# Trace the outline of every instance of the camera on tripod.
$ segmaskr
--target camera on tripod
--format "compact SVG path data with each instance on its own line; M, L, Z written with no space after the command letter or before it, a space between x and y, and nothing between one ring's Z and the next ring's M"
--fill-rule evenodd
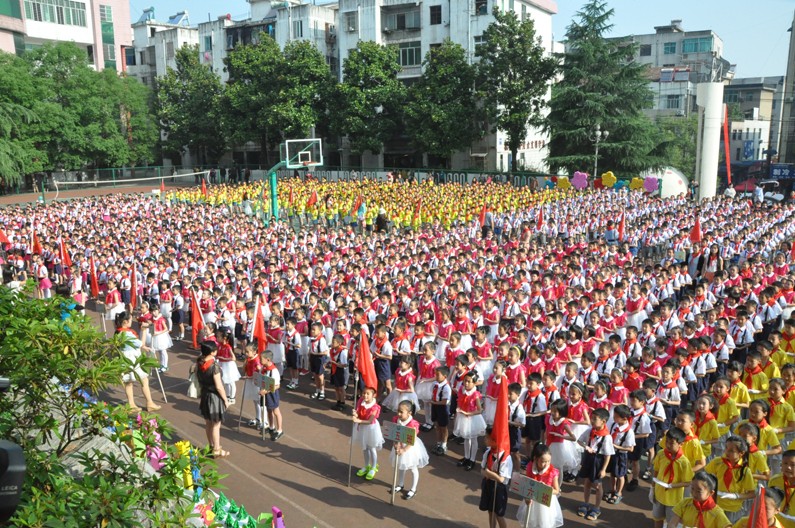
M19 503L22 487L24 481L26 469L24 454L20 446L7 440L0 440L0 522L8 521L14 513ZM10 387L10 379L0 377L0 393L5 393Z

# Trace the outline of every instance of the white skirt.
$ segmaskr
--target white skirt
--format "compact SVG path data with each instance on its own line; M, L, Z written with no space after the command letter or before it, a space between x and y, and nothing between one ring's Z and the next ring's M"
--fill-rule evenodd
M123 374L122 379L123 383L129 383L146 378L147 375L140 366L135 366L132 371ZM127 347L122 352L123 356L132 363L135 363L141 355L141 350Z
M570 441L564 441L562 442L554 442L549 447L553 465L561 471L568 472L577 469L580 465L581 455L575 443Z
M158 351L167 350L173 346L172 340L168 332L163 333L152 337L152 341L151 348Z
M433 388L434 380L424 380L419 382L415 386L415 392L418 400L425 402L431 401L433 396Z
M471 335L467 334L465 334L461 336L460 348L464 350L469 350L467 349L472 348L473 343Z
M429 456L422 440L416 435L414 445L409 448L400 458L397 470L409 470L415 468L422 468L428 465L429 461ZM393 447L390 454L390 460L392 467L395 467L396 457L395 449Z
M106 309L105 319L107 320L114 321L117 314L124 312L125 308L124 304L120 303L117 306L111 309Z
M220 365L222 378L222 382L226 384L234 383L240 379L240 373L235 361L219 361Z
M376 422L375 424L353 424L353 442L359 444L364 449L374 448L378 449L382 448L384 441L383 435L381 431L380 424Z
M449 345L447 341L439 339L437 339L437 343L436 347L435 356L443 365L445 365L446 357L446 351Z
M482 415L482 414L473 415L469 416L458 413L455 419L454 433L456 436L467 439L468 438L474 438L485 435L486 431L486 423Z
M258 401L260 397L259 392L260 388L256 386L252 379L246 379L245 381L243 393L243 399L246 401Z
M552 495L549 508L537 501L533 501L529 506L529 522L528 526L535 528L557 528L563 526L564 522L561 510L557 496ZM526 526L525 522L527 518L528 504L521 500L517 514L517 519L521 526Z
M488 325L489 330L489 334L487 338L488 342L493 345L496 335L497 337L498 333L499 324L495 324L497 325Z
M216 313L214 312L210 312L202 315L205 324L211 323L214 324L217 322L218 317Z
M480 371L487 380L489 376L493 369L493 360L478 360L478 367Z
M492 426L494 421L495 414L497 405L497 401L493 399L489 398L483 398L484 406L483 415L485 422L488 426Z
M403 401L410 401L415 407L414 412L419 406L419 402L416 393L412 392L403 392L393 389L387 397L382 401L381 406L389 409L397 413L398 405Z
M580 436L586 432L591 426L584 424L574 424L570 424L571 430L575 438L579 440ZM577 445L575 442L575 448Z
M161 313L166 319L170 324L170 318L172 310L172 304L170 303L161 303L160 305L160 309Z
M642 322L648 317L645 310L641 310L641 311L634 315L628 316L626 326L633 326L640 331L641 330Z
M266 350L273 352L273 362L278 364L279 363L283 363L285 360L285 352L284 345L280 343L268 344Z

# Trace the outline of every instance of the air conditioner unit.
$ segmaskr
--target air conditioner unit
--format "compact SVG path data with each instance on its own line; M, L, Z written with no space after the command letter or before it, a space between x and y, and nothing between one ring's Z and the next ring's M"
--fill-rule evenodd
M390 33L394 30L392 28L388 27L384 27L383 30L384 33Z
M347 29L348 32L354 32L358 30L355 27L351 26L350 25Z

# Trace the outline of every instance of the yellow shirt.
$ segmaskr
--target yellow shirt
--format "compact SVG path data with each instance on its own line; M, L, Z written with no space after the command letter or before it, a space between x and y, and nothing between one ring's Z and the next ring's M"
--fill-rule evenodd
M789 403L795 410L795 390L789 390L789 388L785 394L785 399L787 403Z
M721 435L718 426L718 422L714 419L713 419L701 425L698 429L697 436L701 442L706 442L719 439ZM709 458L712 451L712 444L701 444L702 451L705 458ZM695 464L691 459L691 464L695 465Z
M778 437L774 431L774 428L768 423L767 426L763 428L760 427L760 434L757 443L759 450L766 451L781 445ZM741 425L750 421L748 420L743 420L738 422L734 431L738 430Z
M779 366L773 361L771 357L766 366L762 366L762 372L767 376L768 380L775 378L780 378L781 376Z
M765 393L767 393L769 386L769 379L764 372L759 372L759 373L751 375L751 386L746 385L751 395ZM744 371L740 377L744 384L748 376L748 373ZM752 391L756 391L756 393L752 393Z
M668 489L654 483L654 496L656 501L663 505L672 507L682 502L684 495L684 487ZM672 484L690 482L693 478L693 473L691 465L687 457L683 456L674 461L673 478ZM663 482L668 483L669 478L666 474L666 470L672 463L666 456L664 450L659 450L655 456L653 465L656 478Z
M746 386L741 382L731 385L730 392L730 397L734 400L737 405L743 405L747 406L751 400L750 395Z
M771 361L775 362L779 368L783 367L786 364L790 362L787 355L783 350L779 348L779 349L774 352L771 356Z
M718 492L743 494L755 491L756 487L752 472L748 467L733 470L734 476L727 490L723 480L724 473L729 470L722 458L716 458L709 462L704 470L715 476L718 482ZM731 512L735 512L739 511L743 504L743 500L721 498L719 495L717 503L724 511Z
M739 519L733 526L733 528L747 528L749 520L749 516L746 516ZM771 526L775 528L785 528L786 525L782 524L782 523L777 517Z
M698 519L698 510L694 507L692 498L686 498L674 507L673 511L681 520L682 526L699 526ZM704 528L725 528L731 525L720 505L716 507L703 513Z
M771 472L767 462L767 456L761 451L757 451L753 453L749 453L749 467L754 475L767 475Z
M727 423L734 418L739 416L739 412L735 400L730 397L724 403L719 405L718 413L716 418L721 436L728 434L729 430Z
M768 420L771 426L776 429L780 429L788 426L789 423L795 421L795 412L790 404L786 403L786 401L782 401L774 406L771 404L770 416ZM780 441L784 439L784 433L776 433ZM767 403L771 403L769 399Z
M689 460L691 467L695 466L706 459L705 452L703 448L708 446L702 446L698 437L694 435L692 430L690 434L695 437L685 441L682 445L682 450L685 457ZM665 449L665 435L663 435L658 444L661 451Z
M786 528L791 528L795 527L795 521L789 519L780 515L782 514L795 517L795 496L795 490L791 489L789 490L790 498L788 507L785 512L784 508L787 503L786 491L782 474L773 475L768 482L768 487L776 487L784 492L785 496L780 506L781 510L780 514L777 516L777 520L780 521L782 526Z

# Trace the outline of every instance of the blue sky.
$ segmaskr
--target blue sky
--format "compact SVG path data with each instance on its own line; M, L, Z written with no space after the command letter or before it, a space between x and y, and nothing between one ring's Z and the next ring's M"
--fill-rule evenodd
M613 36L648 33L656 26L668 24L672 19L682 19L683 28L690 31L712 29L724 40L724 58L737 65L736 74L740 77L786 75L786 62L790 33L786 31L792 23L795 3L791 0L610 0L608 5L615 10ZM164 20L170 15L188 8L192 24L207 20L208 13L213 17L229 13L236 19L246 18L249 12L249 4L244 0L231 0L221 3L216 0L131 0L131 18L135 22L145 8L154 5L158 19ZM554 34L556 39L561 40L572 18L583 4L584 0L557 0L559 12L553 19Z

